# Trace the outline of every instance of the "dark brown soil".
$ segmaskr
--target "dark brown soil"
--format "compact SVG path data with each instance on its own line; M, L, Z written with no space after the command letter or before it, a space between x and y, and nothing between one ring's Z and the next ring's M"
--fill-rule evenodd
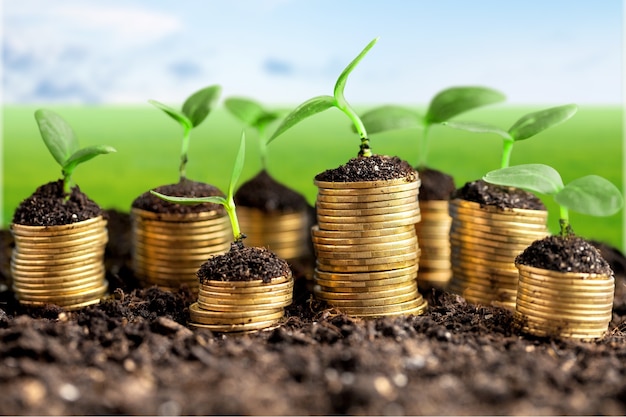
M526 250L516 257L516 262L525 265L561 272L574 272L591 273L609 275L613 274L607 261L603 258L598 249L584 239L574 235L564 237L558 236L550 236L532 243Z
M300 194L278 182L264 170L262 171L254 177L240 186L234 197L235 202L237 206L255 208L268 213L285 213L302 211L307 209L308 204L305 198Z
M20 203L14 214L13 223L32 226L49 226L70 224L90 219L103 214L103 210L93 201L88 198L80 189L77 185L71 188L71 192L68 199L63 190L63 180L58 180L41 186L30 196Z
M392 157L380 155L373 155L370 157L359 157L351 159L344 165L342 165L337 168L325 171L317 175L315 179L319 181L334 182L346 182L369 181L400 179L405 178L409 181L413 181L417 176L417 172L406 162L397 157Z
M448 200L456 188L453 177L438 170L424 167L418 169L419 177L421 181L418 198L421 201Z
M212 257L202 264L197 273L200 282L204 282L208 280L221 281L242 281L261 280L266 283L270 282L272 278L283 277L289 274L290 270L289 266L286 261L278 258L276 254L265 248L249 247L244 246L242 242L236 242L231 244L230 251L222 255Z
M215 211L222 214L226 212L222 205L211 203L205 203L194 205L187 205L172 203L166 201L146 191L133 201L132 207L156 213L182 214ZM153 190L165 195L179 197L194 197L225 196L217 187L211 185L186 179L182 179L179 183L160 186Z
M98 305L68 313L54 307L31 311L18 306L10 291L0 292L0 415L83 415L108 414L155 415L314 415L345 414L380 415L626 415L626 278L615 265L626 265L623 254L605 246L601 250L611 254L611 265L616 272L615 308L608 335L602 340L590 343L530 337L519 333L513 324L512 314L505 309L468 304L462 297L435 290L423 294L431 304L425 315L371 320L352 319L315 303L302 276L297 278L294 299L281 328L245 335L222 335L186 328L189 304L195 301L183 288L177 295L153 289L136 289L130 284L133 272L125 267L131 254L107 262L116 268L106 274L111 283L124 282L127 289L114 289L112 297ZM119 214L110 216L110 245L123 247L128 243L124 227L128 220ZM0 254L10 245L10 234L2 232ZM125 251L110 249L112 255Z
M463 187L455 191L452 198L458 198L478 203L482 206L495 206L501 209L510 208L514 208L534 210L546 210L545 206L538 197L531 193L520 189L509 187L505 187L487 183L482 180L475 181L466 183Z

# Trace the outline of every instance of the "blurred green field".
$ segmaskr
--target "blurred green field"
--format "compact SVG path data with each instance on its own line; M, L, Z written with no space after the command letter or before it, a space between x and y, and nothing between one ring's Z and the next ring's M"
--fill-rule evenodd
M134 198L145 191L160 185L176 182L181 141L181 128L174 122L149 104L131 107L117 106L45 106L60 113L74 128L82 146L106 144L116 147L119 153L99 157L77 168L74 177L82 190L103 207L128 211ZM558 170L566 183L581 176L592 174L604 176L622 189L623 112L620 107L582 106L572 119L533 138L516 144L511 161L512 165L532 162L549 164ZM312 205L317 193L312 181L317 173L344 163L358 152L359 138L350 131L347 119L338 111L332 109L304 121L269 146L269 171L278 180L302 193ZM60 169L43 144L33 116L36 107L4 106L3 111L3 227L7 227L17 206L39 186L60 177ZM240 135L242 125L222 108L214 111L202 125L192 132L187 173L190 179L207 182L226 190ZM500 137L466 133L436 125L431 131L430 166L453 175L458 186L481 177L487 171L498 168L501 151ZM623 212L610 217L594 218L572 213L571 220L575 231L586 238L599 240L623 249ZM375 153L400 156L414 165L418 158L419 129L371 135L371 144ZM476 110L457 119L487 122L507 129L519 116L546 106L520 107L498 106ZM253 131L248 131L246 164L240 183L256 174L260 168L256 138ZM550 198L543 198L550 210L550 227L553 232L558 228L558 211Z

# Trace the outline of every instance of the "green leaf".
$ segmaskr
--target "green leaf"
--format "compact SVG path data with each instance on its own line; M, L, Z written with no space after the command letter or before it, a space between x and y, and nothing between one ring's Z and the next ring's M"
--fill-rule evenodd
M514 139L516 141L527 139L553 126L555 126L571 118L577 111L577 105L570 104L551 108L528 114L519 119L508 131Z
M151 189L150 193L166 201L179 204L188 205L193 205L205 203L209 203L220 204L225 206L227 204L227 200L221 196L195 197L180 197L168 196L157 192Z
M373 109L365 113L361 116L361 120L369 133L375 133L393 130L416 128L424 128L423 119L421 115L415 111L407 108L392 105L388 105ZM356 131L354 124L351 130Z
M95 145L97 146L92 146L81 149L75 152L71 155L63 166L63 171L70 175L74 170L76 166L93 158L98 155L112 153L117 152L115 148L105 145Z
M484 87L452 87L439 92L430 102L425 118L426 124L442 123L460 114L476 108L495 103L500 102L505 100L505 96L498 91Z
M541 164L528 164L509 167L489 172L483 178L484 181L494 184L519 188L542 194L554 195L564 188L562 180L559 174L556 170L549 166Z
M318 96L308 100L303 103L286 116L267 142L269 144L276 138L301 121L313 115L326 110L337 105L334 97L326 95L322 96Z
M148 100L148 102L161 110L167 114L179 123L180 123L182 127L186 130L190 130L193 128L193 124L191 120L187 116L181 112L171 107L159 102L155 100Z
M624 201L619 189L609 181L597 175L589 175L572 181L565 186L555 197L555 201L559 204L579 213L595 216L608 216L614 214L623 207Z
M231 174L231 178L228 191L228 198L232 199L234 195L234 189L243 169L245 157L245 133L246 132L242 131L239 149L233 166L233 170Z
M498 127L491 125L477 122L455 121L441 123L442 125L450 127L455 129L462 130L474 133L489 133L496 134L507 140L512 140L511 135L506 131Z
M370 42L360 53L343 71L338 78L334 88L334 96L338 102L343 104L344 100L344 91L348 76L374 45L378 42L379 38L377 37Z
M260 119L267 113L259 103L249 99L232 97L225 100L224 105L232 114L248 126L252 127L256 127Z
M78 150L79 146L78 141L74 132L70 125L59 115L51 110L40 109L35 112L35 118L38 124L39 129L44 142L50 152L56 161L63 167L72 154Z
M201 89L190 96L184 103L182 108L182 112L190 121L192 126L196 127L202 123L206 118L219 99L219 96L221 92L221 88L218 84Z

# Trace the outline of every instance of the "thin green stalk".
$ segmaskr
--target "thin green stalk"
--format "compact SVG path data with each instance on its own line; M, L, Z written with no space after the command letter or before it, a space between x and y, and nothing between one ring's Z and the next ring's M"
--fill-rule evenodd
M65 200L68 201L71 193L71 177L63 172L64 177L63 180L63 191L65 196Z
M234 238L236 243L241 241L246 237L241 232L236 211L234 200L231 195L229 198L229 203L224 206L226 210L230 220Z
M181 157L181 161L179 169L180 179L182 182L186 177L186 165L188 161L188 150L189 146L190 138L191 127L183 126L184 134L182 142Z
M361 120L357 114L345 100L342 100L342 102L337 101L337 107L342 111L350 118L354 125L361 139L361 143L360 147L359 156L368 157L372 157L372 152L369 143L367 132L365 127Z
M573 233L571 226L569 222L569 210L565 207L561 205L560 208L560 218L559 222L560 226L560 235L561 237L565 237Z
M510 159L514 143L514 140L506 140L505 138L503 145L503 150L501 164L501 168L505 168L509 167L510 163Z

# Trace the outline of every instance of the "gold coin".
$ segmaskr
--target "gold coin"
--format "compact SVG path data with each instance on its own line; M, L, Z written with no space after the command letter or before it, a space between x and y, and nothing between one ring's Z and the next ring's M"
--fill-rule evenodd
M97 297L101 297L108 290L108 282L104 280L104 284L94 288L77 293L63 294L61 295L57 294L53 295L41 294L36 295L29 293L25 293L21 292L17 294L19 301L33 301L48 302L48 303L61 305L69 303L70 304L81 303Z
M502 234L498 234L490 232L479 231L474 229L464 228L455 228L453 224L451 228L450 236L453 236L457 239L466 237L474 239L480 239L484 242L493 242L493 244L503 243L506 244L519 244L528 246L536 240L542 239L548 236L548 233L524 233L520 234L517 230L514 235L507 232Z
M422 284L427 284L433 287L436 283L439 288L443 288L447 282L449 282L452 276L452 270L447 270L429 269L424 268L420 272L418 276L418 286L422 286Z
M289 281L292 281L292 276L290 270L287 275L282 276L278 277L273 277L269 282L265 282L260 279L245 281L227 280L229 281L217 280L206 280L201 284L205 286L231 288L235 289L242 288L247 288L266 287L270 286L274 284L282 284Z
M538 288L542 288L562 291L565 294L572 292L579 293L577 292L583 291L589 293L602 293L613 292L614 288L614 282L611 280L602 281L596 280L597 281L591 280L587 281L581 280L564 278L559 280L552 277L543 277L536 275L527 276L520 271L520 281L525 284L534 286Z
M446 199L447 200L420 200L420 206L424 208L425 211L436 213L448 213L449 209L450 201Z
M156 220L164 222L195 222L209 220L216 217L226 216L226 214L218 214L218 212L214 210L195 213L187 213L183 214L177 213L158 213L136 208L132 208L130 213L133 218L144 220Z
M207 310L219 311L232 312L243 311L251 309L280 309L289 306L293 301L286 301L278 302L270 304L269 303L257 304L248 304L236 305L218 304L205 302L202 300L198 299L198 304L200 308Z
M322 298L316 295L319 299L325 301L332 306L340 308L343 307L373 307L393 305L416 299L419 294L416 289L415 290L406 292L399 295L366 299L337 299L339 298L330 299Z
M567 314L575 316L581 314L586 316L602 314L611 316L614 303L605 304L603 305L597 304L583 304L579 303L575 304L559 304L547 302L541 303L538 299L525 297L518 291L517 303L529 309L550 314L561 315L567 315Z
M490 206L486 205L481 207L480 203L472 202L467 200L459 199L451 199L450 202L450 206L454 206L464 208L487 211L495 213L514 213L515 215L522 216L534 217L543 215L542 213L546 213L547 217L547 211L543 210L520 209L518 208L507 208L501 209L495 206Z
M325 258L318 256L317 259L318 263L329 266L357 266L374 265L388 263L388 264L397 263L405 261L412 261L416 262L418 256L415 250L411 250L409 253L390 256L386 256L374 258L352 259L344 259Z
M347 239L362 238L367 238L385 236L395 235L408 232L411 233L415 233L414 225L406 225L395 227L375 229L371 230L349 231L342 231L322 229L319 225L316 225L311 228L311 232L313 236L323 238Z
M260 219L276 219L276 221L280 221L282 219L289 220L302 219L308 216L307 210L302 210L287 212L266 212L254 207L249 207L240 205L236 207L237 211L238 217L248 217Z
M519 215L514 212L504 211L497 211L480 209L476 210L450 205L449 211L450 215L457 218L462 217L471 218L472 220L479 219L479 220L500 222L501 221L506 223L511 222L515 222L532 224L545 225L547 221L547 211L536 211L534 216L528 215Z
M249 294L233 294L213 293L200 287L198 301L206 304L227 305L255 305L280 303L293 300L293 292L291 291L282 292L277 294L273 293Z
M366 265L331 265L323 264L318 261L317 266L318 269L325 272L338 273L356 273L377 272L381 272L408 267L417 264L417 260L409 260L409 261L389 263Z
M409 247L415 247L417 244L417 239L415 235L407 234L407 239L399 239L392 241L361 244L338 244L322 244L314 241L314 247L316 251L325 252L356 252L373 251L388 250L401 249Z
M409 197L416 199L419 193L419 189L411 189L405 191L389 192L385 193L369 194L352 193L345 195L331 195L323 193L318 193L316 201L318 202L339 203L362 203L366 204L371 202L388 201L402 199Z
M211 285L214 281L205 281L202 285L203 290L215 292L245 294L254 293L252 294L261 293L267 293L276 291L291 290L294 286L294 280L288 280L283 282L275 283L273 282L261 285L251 286L221 285ZM231 281L217 281L222 282L231 283Z
M134 263L134 268L135 270L139 269L145 272L157 274L161 274L177 276L186 275L195 275L201 264L186 266L173 266L169 267L165 266L155 266L154 263L138 263Z
M527 305L517 303L515 309L519 312L528 316L557 321L558 320L567 320L572 322L572 324L581 323L594 323L602 325L611 321L612 315L611 309L607 312L599 311L596 313L585 312L581 311L575 312L551 310L539 310L534 306L525 306Z
M509 270L514 272L514 265L513 258L508 262L492 261L478 257L479 256L462 255L455 251L453 246L451 257L452 265L464 265L471 270L472 265L477 265L485 267L490 268L501 270Z
M394 208L398 206L403 206L409 204L416 203L421 204L414 195L408 195L410 196L391 199L387 199L379 201L361 202L331 202L320 200L316 200L316 208L319 213L319 209L338 210L349 210L372 209Z
M236 332L241 332L255 330L261 330L273 326L279 322L279 320L267 320L269 321L262 322L242 324L237 324L223 325L203 324L199 323L189 322L189 326L193 328L201 328L208 329L214 332L221 332L225 333Z
M498 251L493 248L481 247L473 247L461 246L453 244L451 247L451 256L457 256L468 259L474 258L483 260L490 263L495 262L514 266L515 259L521 252Z
M450 234L450 243L460 247L466 247L469 249L480 248L484 251L489 251L493 252L497 251L500 253L522 253L530 244L529 242L517 243L509 243L482 238L477 238L470 235L457 233Z
M451 229L451 233L468 233L473 235L476 232L480 232L487 233L488 236L495 235L493 239L498 241L498 238L506 237L518 239L524 238L528 239L529 245L532 241L541 239L549 235L547 228L545 230L539 229L518 228L514 229L499 227L467 222L461 223L453 218Z
M314 272L315 276L319 279L329 281L369 281L382 280L392 278L403 277L408 275L414 277L416 276L418 269L417 264L413 263L403 268L393 268L377 272L372 271L370 272L365 271L357 274L351 273L341 273L316 269Z
M358 314L357 313L358 317L365 318L371 318L389 316L397 316L404 315L402 316L415 315L421 315L427 310L428 304L425 300L422 304L417 307L404 310L387 312L386 313Z
M60 251L69 251L87 249L95 250L99 249L103 249L108 241L108 236L105 231L98 240L90 239L77 239L73 241L56 243L43 243L29 244L21 242L18 240L15 241L16 250L24 254L52 254L57 253Z
M419 187L421 183L420 178L398 178L396 179L364 181L347 181L343 182L337 181L322 181L314 180L314 184L319 188L342 189L378 188L383 187L399 185L409 185Z
M601 274L578 272L564 272L556 271L519 264L515 264L520 271L521 275L540 278L541 277L551 277L556 278L559 280L569 279L578 280L582 280L585 282L614 282L614 277Z
M199 289L199 294L206 298L211 298L229 300L255 300L259 301L267 299L282 299L293 296L293 288L287 287L283 289L264 292L235 292L213 291L204 286Z
M413 240L417 238L415 233L412 229L408 231L385 236L381 236L348 238L321 237L315 236L310 237L315 245L340 246L344 245L347 246L361 246L373 244L392 244L400 241Z
M587 300L587 302L607 302L605 303L613 302L614 296L613 290L602 292L588 292L584 290L580 291L564 291L556 289L549 289L529 284L524 281L518 281L518 290L522 290L528 297L533 298L565 302L570 303L575 303L579 300Z
M227 318L251 318L285 311L281 308L275 309L247 309L239 311L228 312L213 310L209 310L201 309L197 302L193 303L189 306L190 312L196 315L207 319L220 317Z
M15 238L20 242L35 245L38 243L53 243L71 242L78 239L87 239L91 238L95 240L99 239L102 235L107 233L106 227L99 226L96 228L88 228L84 230L76 230L74 233L56 236L42 236L38 235L28 236L24 236L16 235Z
M386 214L366 215L358 215L360 214L341 216L329 216L318 213L317 216L318 223L360 223L367 222L371 223L392 221L397 220L403 220L409 218L419 217L420 213L419 208L412 210ZM351 211L355 213L358 211Z
M104 265L100 264L98 265L94 265L90 268L86 268L72 274L68 274L61 272L54 274L31 274L17 270L12 271L13 281L25 284L60 284L88 279L97 276L104 276Z
M314 295L318 298L331 301L338 300L342 301L345 300L363 300L383 298L387 297L400 296L417 290L417 285L415 281L409 283L401 284L395 288L383 287L372 287L369 291L363 292L347 292L325 291L319 286L314 286Z
M320 288L318 289L325 292L346 293L360 293L372 291L381 291L395 289L417 282L415 276L404 276L406 277L391 278L383 280L367 281L357 281L353 282L349 281L329 281L314 279L314 288Z
M230 228L224 222L216 225L205 227L190 228L187 223L183 225L186 227L172 227L152 226L148 227L144 225L144 226L136 230L142 230L145 235L149 237L159 237L163 238L168 237L182 238L182 239L200 236L204 237L208 236L211 237L218 237L221 235L226 235L230 232Z
M194 322L204 324L241 324L266 321L268 320L281 319L284 315L284 311L282 308L278 310L261 310L253 311L231 312L228 313L216 311L209 311L200 309L197 303L190 305L190 319Z
M507 221L488 219L483 219L478 217L466 216L453 213L453 221L459 222L463 222L463 224L470 223L474 225L482 225L487 227L503 229L504 230L514 231L519 229L524 230L543 232L547 231L547 226L546 222L542 223L530 223L511 221Z
M99 288L102 284L102 279L96 283L90 282L78 285L79 284L63 287L64 288L45 286L47 285L41 285L35 288L21 286L14 283L12 288L14 292L21 294L53 296L60 296L80 294L93 289Z
M95 251L93 249L89 249L76 251L66 251L54 254L34 254L27 253L27 254L14 250L12 256L12 260L14 263L26 266L36 266L45 265L48 263L56 263L58 264L64 261L71 264L76 259L90 255L102 258L105 249L103 248Z
M397 220L370 222L358 223L360 222L348 223L349 222L341 223L329 223L318 220L318 224L321 229L339 231L365 231L385 229L395 228L401 226L412 226L420 220L419 215L414 217L409 217Z
M418 293L416 298L411 299L407 301L394 304L377 306L357 306L353 307L347 306L336 306L345 314L353 316L364 316L364 317L380 315L386 315L408 311L422 307L424 310L427 306L427 304L420 294Z
M201 324L212 325L235 325L252 324L262 322L266 322L272 320L279 320L284 316L284 312L282 311L280 312L274 313L259 317L253 318L212 318L208 319L191 315L190 320L195 323Z
M369 216L389 214L400 213L406 213L418 210L420 209L417 199L407 204L376 208L351 208L329 209L318 206L317 211L318 216L350 217L355 216Z
M604 333L608 328L609 320L607 320L596 322L589 322L577 321L567 318L549 319L533 316L526 316L516 310L514 317L516 321L524 323L537 329L542 329L553 333L554 331L567 333L571 332L575 333L598 332Z
M101 216L98 216L93 218L79 222L62 225L46 226L38 226L24 225L13 223L10 225L12 231L15 236L59 236L65 234L72 234L78 231L84 231L84 230L98 227L107 223Z

